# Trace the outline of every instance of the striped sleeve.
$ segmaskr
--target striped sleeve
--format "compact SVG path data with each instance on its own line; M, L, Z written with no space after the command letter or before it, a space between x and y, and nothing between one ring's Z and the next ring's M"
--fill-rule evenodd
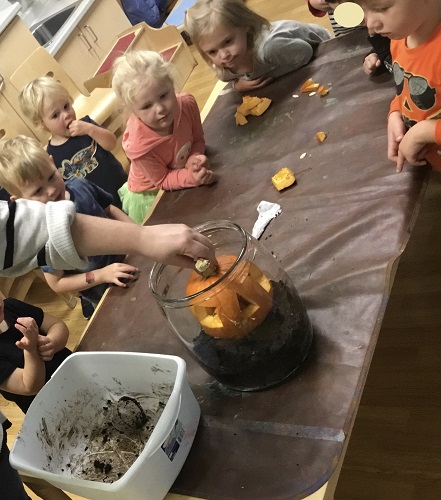
M87 262L79 257L74 246L70 231L70 227L75 217L75 208L72 202L66 201L61 201L44 205L36 201L21 200L6 202L0 202L0 257L2 267L0 272L2 276L17 276L22 275L35 268L46 263L58 269L74 269L86 267Z

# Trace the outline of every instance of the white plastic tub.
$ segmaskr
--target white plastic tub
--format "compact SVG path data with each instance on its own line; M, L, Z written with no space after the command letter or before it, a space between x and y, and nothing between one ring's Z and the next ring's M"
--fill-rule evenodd
M190 449L197 429L200 413L200 408L185 378L185 362L180 357L153 354L112 352L91 352L87 353L76 353L67 358L36 397L29 409L11 452L10 461L13 466L24 473L41 478L67 491L92 499L154 500L164 498L182 467ZM153 400L159 392L165 399L165 406L152 432L139 456L124 474L112 483L81 478L73 470L89 453L87 441L92 429L106 411L110 400L114 401L122 396L138 394L149 397L142 401Z

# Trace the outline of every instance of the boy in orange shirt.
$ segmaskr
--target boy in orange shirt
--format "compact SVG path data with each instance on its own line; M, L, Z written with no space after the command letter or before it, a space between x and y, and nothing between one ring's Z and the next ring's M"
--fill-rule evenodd
M441 95L441 0L367 0L357 2L362 6L369 31L390 38L394 80L397 88L397 94L391 104L388 122L388 158L396 163L396 171L401 172L406 161L417 166L429 163L437 170L441 170Z

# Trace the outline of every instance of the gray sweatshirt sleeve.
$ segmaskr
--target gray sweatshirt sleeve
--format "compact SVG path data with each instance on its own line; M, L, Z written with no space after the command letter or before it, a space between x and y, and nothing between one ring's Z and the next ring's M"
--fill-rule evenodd
M71 235L70 228L75 216L75 208L73 203L69 201L50 202L45 205L37 202L20 199L14 202L0 202L0 245L1 275L10 277L22 275L31 270L42 265L46 264L58 269L82 269L87 267L87 260L81 259L76 250Z
M321 42L331 38L330 33L324 28L318 25L301 23L296 21L279 21L273 23L271 31L263 42L258 51L258 58L267 65L268 70L267 75L276 78L300 68L308 63L311 59L316 49Z

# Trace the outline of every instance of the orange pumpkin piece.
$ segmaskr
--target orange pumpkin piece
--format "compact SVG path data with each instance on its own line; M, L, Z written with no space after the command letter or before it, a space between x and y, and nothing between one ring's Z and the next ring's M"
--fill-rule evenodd
M235 116L236 126L240 126L244 125L249 122L248 121L244 115L238 111L235 114Z
M250 110L250 114L254 116L259 116L263 114L268 108L271 104L272 100L268 98L262 98L258 104Z
M205 332L212 337L218 338L237 339L249 333L262 323L271 309L272 305L272 287L270 281L254 263L245 261L238 264L232 275L226 278L223 284L220 284L214 295L212 289L198 296L198 304L190 306L191 312L195 315ZM237 259L235 255L223 255L218 257L218 265L217 274L206 279L195 271L191 273L187 284L186 293L189 296L197 294L214 284L233 266Z
M313 82L312 78L310 78L304 82L301 87L301 92L307 92L306 88L310 86Z
M329 89L325 86L324 85L320 85L318 89L317 88L317 93L321 96L325 96L329 93Z
M302 92L308 93L310 92L317 91L318 87L319 89L320 84L316 83L312 83L312 84L306 87Z
M273 184L276 189L280 191L292 185L295 181L295 177L290 168L284 167L276 174L271 178Z
M245 96L242 99L242 104L238 106L236 111L240 113L244 116L246 116L250 114L250 110L256 106L261 102L261 99L257 97Z
M327 138L327 134L325 132L321 131L319 132L317 132L316 135L317 140L321 143Z

